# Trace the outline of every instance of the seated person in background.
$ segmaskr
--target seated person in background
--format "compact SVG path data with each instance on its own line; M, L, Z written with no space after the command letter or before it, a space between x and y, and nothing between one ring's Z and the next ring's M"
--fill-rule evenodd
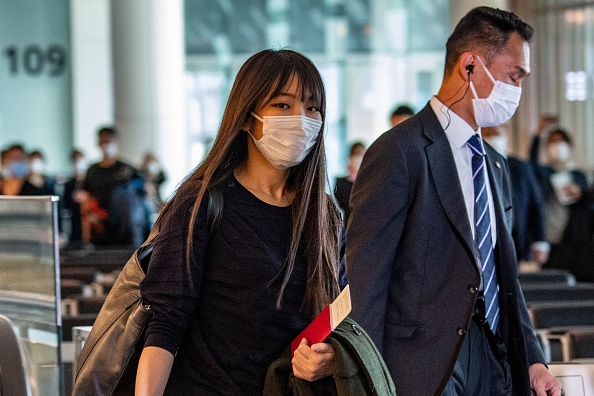
M390 120L391 126L395 126L409 118L415 114L411 106L405 104L401 104L395 108L391 114Z
M166 176L158 160L154 154L150 152L148 152L144 155L140 170L141 175L145 182L144 186L145 194L145 202L149 215L153 217L158 214L163 207L164 203L161 197L160 190L161 185L165 182Z
M531 150L530 157L542 189L545 205L547 236L551 246L550 257L544 267L565 269L573 273L578 281L594 281L594 248L591 203L587 193L588 185L586 176L582 171L575 169L572 163L572 139L566 131L558 127L550 130L545 138L547 163L542 165L539 161L539 155L541 140L540 133L535 136Z
M83 243L82 233L81 207L80 202L84 201L86 194L82 189L84 180L86 176L88 165L83 152L75 149L71 154L71 163L73 171L73 176L64 184L64 195L63 200L64 208L68 211L71 225L69 239L69 246L74 247L81 247Z
M15 196L20 194L24 183L29 173L29 167L27 155L23 145L18 144L14 144L2 151L0 161L2 172L2 181L0 194L3 195Z
M508 154L508 134L505 126L482 128L482 137L486 141L502 155L506 158L509 166L512 192L513 218L512 236L516 247L517 256L519 261L529 261L534 263L539 267L547 261L550 248L546 238L544 202L540 185L530 163Z
M103 159L89 168L82 188L89 194L81 201L81 211L83 222L83 239L95 245L131 245L137 247L141 245L148 232L147 218L144 203L143 181L136 169L130 165L118 159L118 140L116 131L112 128L105 127L100 129L98 133L98 144L103 154Z
M334 195L337 201L338 205L342 210L344 214L344 226L346 227L350 213L349 201L353 184L355 180L366 149L365 145L361 142L355 142L350 147L347 170L348 168L348 176L336 178L335 189Z
M41 151L37 150L29 153L28 158L29 173L21 188L19 195L56 195L55 180L45 175L45 168L46 166L44 157Z

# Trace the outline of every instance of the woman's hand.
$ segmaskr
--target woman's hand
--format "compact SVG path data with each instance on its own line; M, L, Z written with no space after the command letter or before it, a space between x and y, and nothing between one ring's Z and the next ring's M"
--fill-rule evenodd
M332 375L334 352L332 345L325 343L320 343L309 346L307 341L304 337L299 346L295 351L292 361L293 372L296 377L309 381L314 381Z

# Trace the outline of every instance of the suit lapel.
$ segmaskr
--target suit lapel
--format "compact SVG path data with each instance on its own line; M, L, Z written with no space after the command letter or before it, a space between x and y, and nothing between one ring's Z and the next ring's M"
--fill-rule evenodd
M455 229L465 242L470 250L474 253L472 234L458 175L450 145L448 139L429 105L420 114L425 135L434 142L425 148L429 166L429 170L438 195L439 200L444 211Z

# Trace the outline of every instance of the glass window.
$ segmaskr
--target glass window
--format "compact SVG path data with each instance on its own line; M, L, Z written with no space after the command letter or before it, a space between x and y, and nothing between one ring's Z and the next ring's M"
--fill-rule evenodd
M308 55L319 68L325 80L328 98L327 156L331 180L345 172L347 152L350 143L357 140L369 144L389 127L389 114L399 102L413 103L418 111L438 89L442 78L445 42L449 34L449 0L432 0L424 2L405 0L299 0L227 0L214 2L206 0L185 0L185 15L187 70L189 84L188 99L190 142L193 161L207 151L216 131L213 125L217 125L236 70L248 56L264 48L290 48ZM217 122L206 122L204 116L217 117Z

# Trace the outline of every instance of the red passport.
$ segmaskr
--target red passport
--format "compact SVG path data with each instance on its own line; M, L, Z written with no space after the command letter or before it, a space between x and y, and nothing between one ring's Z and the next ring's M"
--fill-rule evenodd
M323 342L348 314L351 310L350 290L348 284L336 299L322 310L316 317L291 343L291 347L293 355L303 338L307 340L310 346L317 343Z

